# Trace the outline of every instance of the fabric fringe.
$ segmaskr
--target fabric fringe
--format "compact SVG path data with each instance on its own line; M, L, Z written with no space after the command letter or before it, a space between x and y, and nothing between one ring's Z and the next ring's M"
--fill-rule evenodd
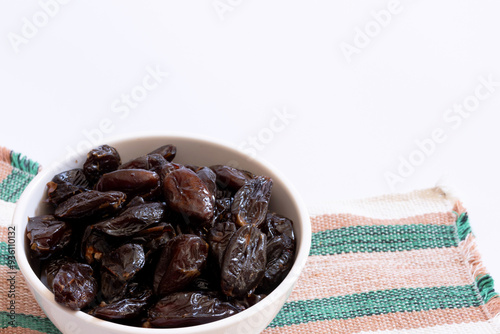
M28 158L5 147L0 146L0 161L9 164L15 168L28 173L32 175L37 175L40 170L41 170L41 166L36 162Z
M33 175L37 175L40 169L40 165L27 157L15 152L11 151L11 165L16 168L17 168L22 171L26 172Z
M461 202L457 201L454 206L454 211L457 216L456 226L458 238L460 242L459 246L461 253L469 268L469 273L474 280L474 284L478 292L478 294L484 304L484 309L487 314L489 319L500 318L500 297L494 288L494 281L487 271L482 261L469 221L468 216Z

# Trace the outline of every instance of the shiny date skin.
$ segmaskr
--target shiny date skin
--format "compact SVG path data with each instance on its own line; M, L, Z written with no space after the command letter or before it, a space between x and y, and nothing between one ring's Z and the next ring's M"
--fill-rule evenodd
M170 162L175 158L177 151L176 145L168 144L160 147L148 153L148 155L159 154L165 158L168 162Z
M239 312L238 308L213 296L198 292L178 292L166 296L152 306L148 313L149 317L144 327L153 327L166 328L190 326L207 323L228 317Z
M104 303L88 312L89 314L105 320L115 321L122 320L127 320L136 318L146 311L147 306L149 305L153 298L153 293L149 288L139 293L133 293L129 296L109 304Z
M108 241L105 234L100 231L93 228L93 225L87 226L84 232L81 243L81 257L89 264L93 264L95 260L100 263L104 254L106 254L111 251L112 247Z
M159 194L160 190L160 177L156 172L140 169L121 169L102 175L95 187L96 190L103 191L120 191L126 194L130 198L137 196L146 197L144 198L152 197Z
M213 207L212 197L205 183L200 179L198 175L188 168L179 168L167 174L163 182L163 192L166 200L170 208L182 214L193 218L202 222L209 222L213 216Z
M280 235L271 239L268 243L266 250L267 263L264 275L260 284L258 290L263 292L268 293L278 286L290 271L294 261L295 254L295 250L290 238L285 235Z
M58 220L57 218L51 215L43 215L29 218L26 230L26 234L30 242L30 254L34 257L40 259L46 259L54 255L60 254L70 243L72 234L72 230L69 224L63 221Z
M232 218L231 208L233 199L228 197L224 197L222 198L217 198L215 201L215 221L218 222L223 222L231 220Z
M77 263L75 260L69 257L62 257L64 258L51 259L44 263L42 270L40 279L49 290L52 291L53 281L60 268L65 264L70 264Z
M268 208L273 182L271 178L262 176L258 176L248 181L236 192L231 208L233 219L237 225L242 226L246 224L253 224L259 227L264 221L268 212Z
M52 180L47 183L47 193L49 202L55 205L58 205L68 199L72 196L79 193L89 190L90 186L88 181L82 169L77 168L62 172L54 176Z
M93 218L99 216L101 216L115 212L119 210L126 199L126 195L122 192L116 191L103 192L94 190L92 191L84 192L73 196L58 206L55 211L55 216L62 219L72 219Z
M278 286L288 273L293 265L295 254L296 243L293 228L293 224L291 220L275 213L268 213L265 222L261 227L262 231L267 234L267 245L266 252L267 258L266 271L258 289L260 291L268 293Z
M96 296L98 288L97 282L93 276L93 269L88 265L79 263L63 264L53 279L52 288L56 302L73 310L79 310L86 307L93 301Z
M216 175L210 168L206 167L200 167L195 170L195 172L198 176L205 184L214 201L215 201L215 195L217 190L216 179Z
M165 210L165 205L157 202L152 202L133 206L128 208L116 217L105 220L91 226L92 229L98 230L108 235L116 237L124 237L131 236L140 231L154 224L158 223L162 220Z
M221 268L224 257L225 252L231 238L237 229L235 224L230 221L216 223L214 227L209 231L207 240L210 246L210 253L212 257L213 257L219 268Z
M103 174L116 170L121 163L121 159L116 149L110 146L106 145L102 145L92 150L87 154L87 158L83 166L83 170L87 178L91 183L95 183Z
M119 166L117 170L124 169L141 169L153 171L159 173L164 165L168 163L162 155L158 154L150 154L142 156L132 160Z
M253 293L259 284L265 272L267 260L266 255L266 236L254 225L249 224L238 229L231 238L226 249L221 270L221 288L225 295L232 297L242 297L247 296Z
M140 231L134 235L133 242L139 243L143 245L146 252L146 258L149 258L159 249L176 236L176 232L171 224L163 223L159 223L161 224Z
M254 175L247 171L224 165L214 165L210 167L216 175L217 186L221 189L228 189L234 192L238 190L248 181L254 177Z
M295 246L295 237L293 229L293 222L289 219L273 212L268 212L265 222L261 226L261 230L266 234L269 239L282 234L286 235L292 242Z
M108 301L115 301L123 296L127 287L127 283L145 266L145 254L142 246L137 244L125 244L109 253L105 254L102 259L101 274L101 290L104 298Z
M154 288L156 295L163 296L173 292L180 291L185 287L193 280L200 275L203 268L205 267L208 254L208 245L204 240L197 236L188 234L182 234L168 241L164 247L160 256L154 275Z
M123 281L128 281L133 278L135 274L143 268L145 263L145 254L142 246L137 244L125 244L104 256L102 262L102 268L108 271Z

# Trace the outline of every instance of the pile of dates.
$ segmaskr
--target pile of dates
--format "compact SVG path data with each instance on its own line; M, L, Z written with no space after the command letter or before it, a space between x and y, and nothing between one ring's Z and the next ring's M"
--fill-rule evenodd
M47 200L51 214L29 217L26 233L29 240L31 261L41 280L53 293L57 302L73 310L81 310L96 317L123 324L146 327L181 327L206 323L233 315L257 303L279 285L293 265L296 243L291 220L268 210L273 182L270 177L254 175L250 172L224 165L204 166L185 165L173 162L176 152L176 146L166 145L123 164L116 149L105 144L90 151L82 168L68 170L58 174L47 185Z

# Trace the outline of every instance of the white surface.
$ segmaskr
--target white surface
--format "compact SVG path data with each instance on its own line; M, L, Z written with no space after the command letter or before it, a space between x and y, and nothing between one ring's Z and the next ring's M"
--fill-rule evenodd
M106 118L113 128L106 136L138 131L189 131L214 137L249 148L250 138L260 135L266 144L258 143L258 155L270 161L294 182L308 204L318 201L356 198L428 187L442 181L455 189L469 211L474 232L487 267L496 279L500 281L500 216L498 212L500 197L499 121L500 87L492 87L493 92L464 120L449 119L448 109L477 93L484 95L488 92L480 87L480 76L500 81L499 2L492 0L400 1L399 6L387 1L267 1L219 0L166 2L92 1L67 3L15 53L9 39L9 33L22 34L23 17L30 19L42 9L37 2L3 2L0 6L0 108L3 118L0 144L25 154L45 165L78 145L84 146L85 132L97 129ZM402 156L407 159L417 148L415 141L431 137L439 127L446 137L423 162L400 183L392 189L384 176L387 171L396 172ZM130 93L147 75L147 65L170 73L128 115L119 100L122 93ZM358 29L375 28L372 11L393 10L390 22L348 61L341 51L343 43L354 44ZM273 121L275 108L294 114L286 125ZM214 8L213 3L231 6L223 21Z

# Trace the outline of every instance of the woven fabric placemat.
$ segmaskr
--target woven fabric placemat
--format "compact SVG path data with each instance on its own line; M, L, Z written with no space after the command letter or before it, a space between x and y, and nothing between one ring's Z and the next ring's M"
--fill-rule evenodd
M268 334L359 333L408 334L419 333L500 334L500 296L494 291L493 280L481 262L467 214L461 203L438 187L399 195L389 195L361 200L338 202L322 207L310 208L313 235L311 252L305 268L295 288L282 310L263 333ZM13 259L13 248L8 234L12 230L11 221L16 202L25 187L38 172L39 165L7 149L0 148L0 299L2 303L0 311L0 333L60 333L37 305Z

